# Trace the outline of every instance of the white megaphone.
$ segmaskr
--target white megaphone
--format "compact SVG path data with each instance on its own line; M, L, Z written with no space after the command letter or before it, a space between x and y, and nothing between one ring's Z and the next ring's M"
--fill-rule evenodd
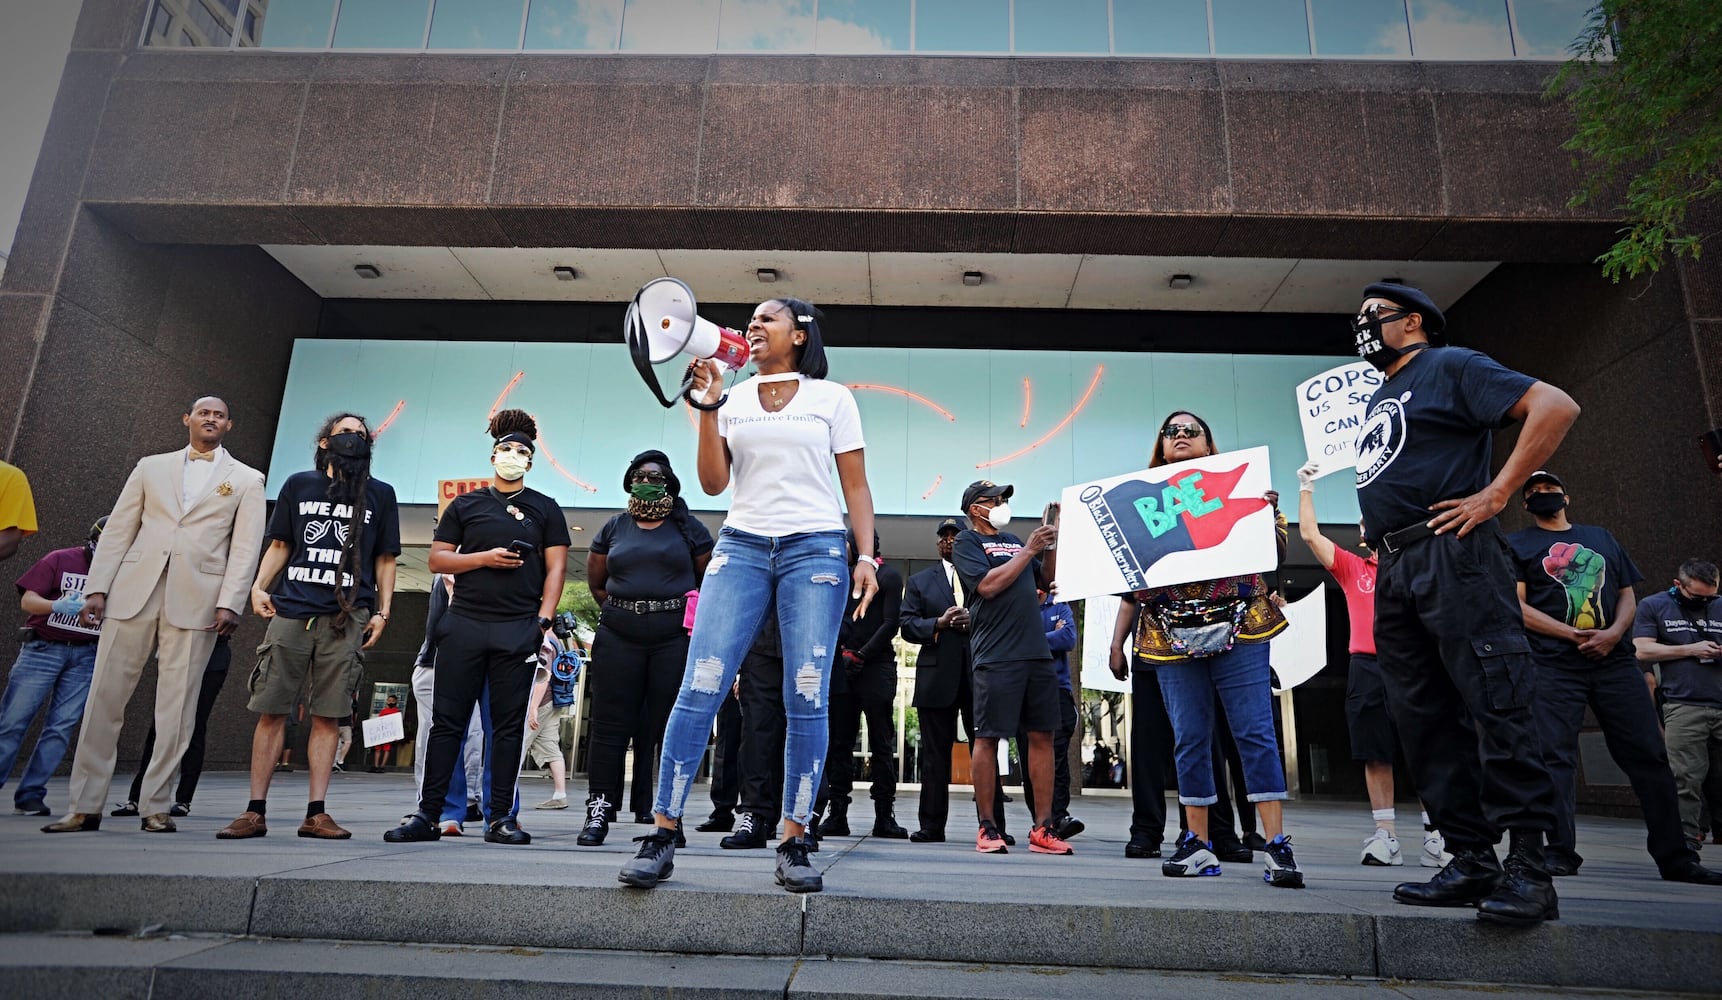
M694 295L687 283L673 277L660 277L647 282L638 291L628 307L624 325L627 344L636 368L665 408L674 406L674 397L667 398L651 368L685 354L697 359L713 359L731 371L741 370L750 360L750 347L742 331L719 326L699 316ZM701 409L716 409L727 399L727 393L715 404L705 404L691 397L693 381L691 377L683 382L675 397L685 397L691 405Z

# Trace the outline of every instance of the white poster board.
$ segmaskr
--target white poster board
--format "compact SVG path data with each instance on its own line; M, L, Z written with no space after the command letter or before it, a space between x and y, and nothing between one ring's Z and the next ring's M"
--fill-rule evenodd
M1362 425L1370 398L1383 381L1383 375L1367 362L1359 361L1328 370L1300 383L1296 390L1301 423L1308 459L1317 465L1316 479L1336 471L1354 468L1356 457L1354 442Z
M362 721L362 731L364 746L368 748L382 744L396 742L404 740L404 714L397 712L389 715L369 718Z
M81 613L63 614L55 612L48 616L47 625L61 630L78 633L94 637L99 635L99 626L92 628L83 624ZM87 574L80 574L62 571L60 586L62 594L82 594L87 583Z
M1056 579L1059 600L1071 601L1221 577L1273 571L1277 562L1273 512L1263 495L1271 486L1268 448L1258 446L1066 487L1062 493Z
M1288 691L1310 679L1327 665L1327 619L1326 600L1327 586L1323 584L1304 597L1283 607L1282 611L1289 623L1288 628L1270 640L1270 662L1273 669L1275 692Z
M1112 675L1109 665L1109 652L1120 601L1117 596L1103 595L1087 599L1084 603L1084 628L1082 637L1079 685L1081 689L1128 693L1130 686L1128 680L1120 680Z

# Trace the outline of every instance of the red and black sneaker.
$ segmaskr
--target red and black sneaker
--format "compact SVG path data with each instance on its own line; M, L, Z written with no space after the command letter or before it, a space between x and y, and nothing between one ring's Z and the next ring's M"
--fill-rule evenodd
M1060 855L1073 855L1074 851L1070 844L1058 835L1050 822L1048 824L1034 827L1030 832L1029 839L1031 852Z
M1007 844L992 822L985 821L980 824L976 839L976 851L982 853L1008 853Z

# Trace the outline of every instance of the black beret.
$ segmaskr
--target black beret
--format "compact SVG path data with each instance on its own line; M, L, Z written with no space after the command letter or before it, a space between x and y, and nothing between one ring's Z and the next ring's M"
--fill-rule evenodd
M1379 282L1368 285L1363 292L1363 298L1384 298L1422 316L1423 327L1433 339L1444 333L1445 321L1443 313L1422 290L1397 283Z
M635 471L642 465L649 463L656 463L663 469L666 479L667 492L670 496L679 497L681 492L681 483L671 467L668 457L661 451L653 449L641 452L632 459L624 473L623 490L624 494L628 493L629 483Z

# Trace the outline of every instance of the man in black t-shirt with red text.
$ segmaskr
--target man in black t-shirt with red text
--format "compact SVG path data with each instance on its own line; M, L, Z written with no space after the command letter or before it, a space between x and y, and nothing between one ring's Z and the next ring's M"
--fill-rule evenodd
M1722 886L1722 874L1705 869L1682 835L1676 788L1653 702L1644 685L1629 635L1637 606L1632 586L1643 578L1618 542L1605 528L1570 523L1566 511L1570 500L1559 477L1541 470L1527 480L1522 501L1537 523L1509 537L1518 571L1518 592L1537 670L1537 697L1533 708L1556 797L1555 827L1549 838L1546 867L1552 876L1575 875L1583 860L1575 850L1575 785L1579 733L1587 707L1594 713L1613 759L1629 777L1648 832L1648 849L1665 880Z
M1387 376L1371 399L1356 441L1358 495L1367 534L1382 541L1376 592L1375 640L1388 702L1418 790L1455 858L1427 883L1402 883L1393 890L1396 901L1416 905L1477 906L1482 920L1527 927L1558 916L1556 893L1544 867L1544 837L1554 827L1554 795L1531 710L1536 684L1506 540L1495 518L1520 485L1553 453L1578 415L1578 405L1560 389L1505 368L1487 356L1464 348L1438 346L1446 320L1426 294L1398 283L1368 285L1354 325L1358 354ZM1490 478L1492 433L1514 420L1523 427L1501 471ZM1504 830L1511 839L1504 867L1494 852Z

